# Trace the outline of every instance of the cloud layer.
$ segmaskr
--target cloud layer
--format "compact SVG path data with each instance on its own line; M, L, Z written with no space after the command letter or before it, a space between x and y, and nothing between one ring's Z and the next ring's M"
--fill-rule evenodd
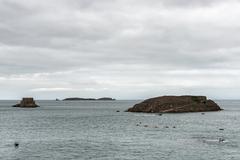
M94 0L51 0L47 1L7 0L0 0L0 91L1 99L13 99L25 96L34 96L41 99L62 98L70 96L91 97L109 96L121 99L136 99L167 94L200 94L215 98L240 98L239 90L240 70L240 49L239 45L240 39L240 23L239 19L240 13L240 2L236 0L225 1L221 0L194 0L190 1L168 0L104 0L100 1Z

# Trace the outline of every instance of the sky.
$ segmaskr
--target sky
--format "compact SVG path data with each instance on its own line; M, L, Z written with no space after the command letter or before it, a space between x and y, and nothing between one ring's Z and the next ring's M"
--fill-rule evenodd
M25 0L0 0L0 99L16 99L29 96L38 99L50 99L72 97L111 97L119 99L142 99L164 95L204 95L214 99L240 99L240 16L240 1L234 0L124 0L37 0L33 1Z

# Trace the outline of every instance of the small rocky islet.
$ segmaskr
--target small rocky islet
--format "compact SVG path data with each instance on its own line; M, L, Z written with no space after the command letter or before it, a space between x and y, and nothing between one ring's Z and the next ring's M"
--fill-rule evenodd
M216 103L212 100L206 98L208 97L204 96L193 96L188 95L184 96L164 96L152 98L143 101L143 102L136 104L131 108L128 109L127 112L135 112L154 113L175 113L194 112L201 112L214 111L218 111L222 110L217 103Z
M13 107L28 108L35 108L40 106L38 105L37 105L32 97L28 97L26 98L22 98L21 102L17 104L12 106Z

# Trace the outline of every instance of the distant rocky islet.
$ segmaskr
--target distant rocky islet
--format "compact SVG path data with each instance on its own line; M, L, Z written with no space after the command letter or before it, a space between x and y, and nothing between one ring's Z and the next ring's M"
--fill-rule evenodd
M21 102L15 105L13 105L13 107L28 108L35 108L40 106L38 105L37 105L32 97L25 97L27 98L22 98Z
M96 99L97 98L84 98L72 97L70 98L66 98L62 100L65 101L85 101L83 100L91 101L95 101L99 100L106 101L112 101L116 100L116 99L108 97L104 97Z

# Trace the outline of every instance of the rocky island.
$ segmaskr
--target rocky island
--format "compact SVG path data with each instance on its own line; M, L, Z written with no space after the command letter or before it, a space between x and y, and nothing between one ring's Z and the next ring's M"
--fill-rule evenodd
M127 110L129 112L136 112L155 113L173 113L192 112L199 112L214 111L218 111L222 110L215 102L209 99L208 100L206 96L160 96L162 97L157 97L149 99L146 100L140 103L135 105Z
M23 98L19 104L13 105L13 107L28 108L34 108L39 107L35 102L33 98Z
M91 98L82 98L74 97L72 98L67 98L62 100L65 101L82 101L87 100L94 101L98 100L107 101L105 100L110 101L108 100L112 101L117 100L109 97L97 98L99 99Z

